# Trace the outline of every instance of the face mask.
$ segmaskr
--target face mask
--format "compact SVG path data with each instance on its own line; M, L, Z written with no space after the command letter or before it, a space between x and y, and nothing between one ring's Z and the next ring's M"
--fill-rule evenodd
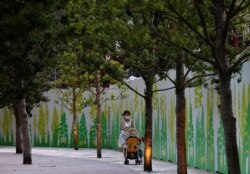
M125 119L128 119L126 120L130 119L130 116L125 116Z

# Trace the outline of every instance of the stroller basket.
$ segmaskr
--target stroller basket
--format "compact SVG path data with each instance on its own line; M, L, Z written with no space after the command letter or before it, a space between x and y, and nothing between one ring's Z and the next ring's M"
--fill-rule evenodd
M126 165L130 164L129 163L129 159L135 159L135 164L142 164L142 157L141 142L138 131L134 128L131 128L128 132L128 136L126 140L126 159L124 163Z

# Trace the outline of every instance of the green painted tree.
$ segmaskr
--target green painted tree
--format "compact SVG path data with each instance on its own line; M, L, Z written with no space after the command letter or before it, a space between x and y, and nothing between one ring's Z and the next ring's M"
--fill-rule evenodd
M40 106L39 111L38 124L39 140L39 146L46 146L45 142L46 128L45 119L46 119L44 111L43 106Z
M37 114L35 110L33 117L33 127L34 135L33 144L34 146L38 146L39 142L38 135L37 136L38 132L37 127L38 129L37 122Z
M242 170L243 172L246 168L246 163L244 161L246 161L248 154L245 150L244 143L244 137L246 133L245 130L246 130L247 118L247 112L248 106L246 93L245 89L244 84L243 84L241 92L241 95L238 96L240 103L239 103L240 105L238 109L240 110L239 113L238 117L239 121L240 135L240 145L239 145L241 152L240 156L243 163L241 163L241 169L244 169Z
M0 145L3 145L3 139L2 130L2 126L0 129ZM0 125L2 125L2 119L0 117Z
M174 98L172 93L171 96L169 109L168 118L169 123L168 121L169 137L169 142L168 140L169 145L168 156L168 160L173 161L171 162L176 162L176 150L175 146L176 142L175 135L175 124L174 124L176 120L175 118L174 101L175 103Z
M248 85L248 97L246 101L247 108L246 115L246 121L243 133L242 140L242 152L241 156L242 156L241 164L242 168L242 172L246 173L250 173L250 138L249 134L250 130L250 85ZM246 164L248 157L248 171L246 166ZM242 102L244 102L243 100Z
M105 112L102 112L101 117L101 130L102 130L101 132L102 136L101 134L102 140L102 147L107 148L108 144L107 145L108 141L107 143L108 138L107 129L107 119L105 114L103 113Z
M213 118L213 111L214 93L213 89L212 91L208 90L207 95L207 105L206 124L206 136L207 134L206 141L206 159L207 169L211 171L215 171L215 158L214 135Z
M50 143L51 139L50 141L49 125L49 112L48 103L46 103L45 108L45 122L46 136L45 134L46 138L46 146L50 147Z
M192 104L193 103L189 102L189 108L188 106L189 110L187 123L188 122L186 137L187 135L187 144L186 142L187 148L187 163L192 166L196 165L195 164L194 157L195 152L194 143L194 133L193 118L193 114L192 110L193 112ZM190 96L189 99L190 101Z
M94 119L91 126L89 133L89 147L91 148L95 148L97 146L96 141L96 135L97 137L96 132L96 118L94 118Z
M4 110L2 122L2 127L4 140L4 144L6 145L10 145L11 139L11 127L12 119L10 111L6 106L4 109Z
M59 118L58 114L57 109L58 108L54 107L53 112L53 116L51 125L52 139L51 145L52 147L56 147L60 144L58 144L59 134Z
M196 133L195 150L195 159L196 159L195 163L195 167L201 168L205 168L205 134L204 117L204 109L202 105L201 115L198 116L196 122Z
M83 112L80 119L79 128L79 147L82 147L87 148L88 146L88 132L87 127L85 114Z
M58 131L59 141L59 146L62 147L68 147L69 143L68 131L68 127L66 118L66 114L64 111L61 116L61 118Z
M224 136L224 132L222 124L221 117L219 117L219 125L218 129L217 146L217 156L218 166L217 170L222 173L225 173L226 174L227 172L226 160L225 147Z

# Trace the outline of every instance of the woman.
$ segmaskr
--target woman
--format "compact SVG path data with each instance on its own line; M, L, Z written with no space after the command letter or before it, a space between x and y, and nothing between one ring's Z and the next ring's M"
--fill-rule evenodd
M126 154L124 153L126 153L125 149L126 151L126 145L125 143L128 136L128 131L130 128L134 128L133 122L131 118L130 113L128 110L125 110L122 115L121 126L121 132L119 137L118 146L118 147L122 148L123 153L125 161L126 159Z

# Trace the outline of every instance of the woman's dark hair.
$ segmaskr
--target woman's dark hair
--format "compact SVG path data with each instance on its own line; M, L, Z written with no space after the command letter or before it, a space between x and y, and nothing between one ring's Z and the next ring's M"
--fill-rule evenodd
M122 115L123 115L123 116L127 114L130 115L130 112L127 110L125 110Z

